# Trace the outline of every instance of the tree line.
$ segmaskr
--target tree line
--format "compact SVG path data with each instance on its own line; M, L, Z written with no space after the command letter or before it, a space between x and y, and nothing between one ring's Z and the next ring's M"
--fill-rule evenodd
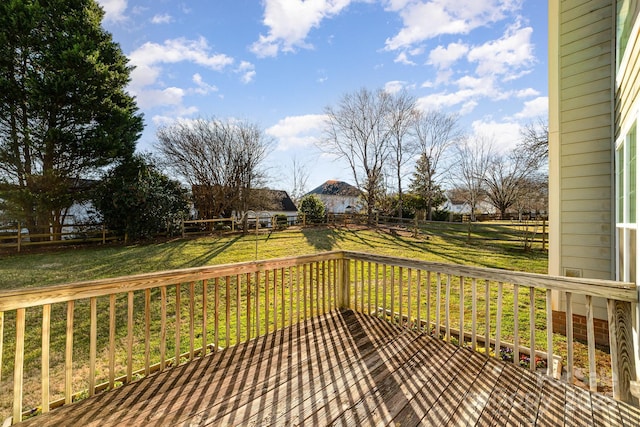
M0 2L0 211L4 218L21 221L33 235L60 231L74 203L91 203L95 215L110 228L135 237L150 235L190 213L190 204L195 205L201 217L213 218L254 209L270 209L270 201L261 190L269 180L264 163L274 143L259 126L249 121L214 118L179 121L158 130L155 155L136 154L135 149L143 129L143 118L132 95L126 91L132 69L119 46L102 27L103 9L93 0L11 0ZM342 159L349 167L370 219L375 211L396 211L398 216L413 215L422 210L429 220L445 198L445 189L474 208L482 200L488 200L503 214L514 206L521 210L534 191L542 191L544 179L541 166L546 158L546 137L540 125L523 129L523 141L519 149L505 154L485 140L473 140L461 133L457 116L435 111L420 111L414 98L403 92L392 94L383 90L361 89L344 95L335 106L327 106L325 128L317 147ZM295 159L292 175L294 197L304 193L308 171Z

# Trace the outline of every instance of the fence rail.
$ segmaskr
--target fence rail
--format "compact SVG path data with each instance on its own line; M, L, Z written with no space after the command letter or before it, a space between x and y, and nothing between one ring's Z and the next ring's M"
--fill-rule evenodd
M635 370L633 366L634 356L630 338L631 304L637 302L635 285L627 283L558 277L430 262L353 252L338 251L306 256L179 270L15 291L0 292L0 397L0 414L17 422L30 413L50 409L159 371L172 368L184 362L254 338L339 307L349 308L385 318L403 327L415 328L458 345L466 345L489 356L501 357L506 349L513 355L512 362L519 366L523 355L529 355L528 369L536 369L536 359L551 361L560 350L554 346L551 320L551 292L568 294L568 311L572 295L584 295L587 301L588 327L589 382L592 390L597 388L597 378L593 324L593 298L607 298L609 311L611 364L614 398L632 402L629 389ZM574 357L571 344L566 356L568 382L572 380ZM571 316L567 316L567 331L573 330ZM552 363L547 363L547 373L552 375Z

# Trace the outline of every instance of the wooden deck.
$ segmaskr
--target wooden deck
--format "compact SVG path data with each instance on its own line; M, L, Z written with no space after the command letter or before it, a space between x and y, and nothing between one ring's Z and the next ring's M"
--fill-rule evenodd
M391 324L381 319L344 310L329 313L184 365L28 420L20 425L54 426L169 425L330 425L490 425L585 425L640 426L640 410L599 395L530 372Z

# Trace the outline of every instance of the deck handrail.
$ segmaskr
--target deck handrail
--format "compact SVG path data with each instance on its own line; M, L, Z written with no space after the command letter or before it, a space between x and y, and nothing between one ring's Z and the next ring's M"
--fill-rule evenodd
M383 317L404 327L416 328L454 343L471 346L474 350L499 357L503 348L512 349L514 364L519 365L519 355L530 354L529 368L535 370L535 355L547 360L547 374L551 375L554 350L551 317L551 291L558 291L567 296L567 341L573 343L572 294L586 297L590 388L597 391L592 298L603 297L607 300L614 398L633 402L629 389L635 373L633 349L630 336L631 303L638 303L635 285L631 283L562 277L442 263L349 251L334 251L317 254L168 271L36 288L0 292L0 391L13 389L12 422L18 422L31 407L40 407L44 413L57 405L73 401L83 389L74 385L78 347L85 349L88 377L83 379L88 395L132 381L136 375L145 376L180 364L184 358L190 360L254 338L339 307L349 308ZM52 399L53 377L51 362L62 358L57 380L64 382L63 399ZM25 375L35 370L40 374L41 398L36 398L32 390L25 390ZM64 356L56 358L51 354L51 339L64 340ZM569 346L567 356L568 380L573 381L573 346ZM506 340L504 317L512 315L513 333ZM529 315L529 332L520 336L520 329L527 329L518 319ZM74 341L85 332L90 343L80 345ZM39 353L41 362L25 359L25 354ZM544 315L546 331L536 326L536 319ZM104 357L105 372L96 373L100 357ZM14 358L2 360L4 349L13 350ZM538 337L545 334L546 348ZM544 304L544 309L536 309L537 302ZM14 375L1 375L9 369ZM502 301L514 299L510 306Z

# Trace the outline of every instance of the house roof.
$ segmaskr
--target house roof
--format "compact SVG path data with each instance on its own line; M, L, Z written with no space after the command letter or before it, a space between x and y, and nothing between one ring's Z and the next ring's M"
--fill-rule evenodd
M260 189L260 193L259 202L255 202L256 206L252 206L252 209L291 212L296 212L297 208L292 200L286 191L282 190Z
M306 194L329 195L345 196L352 197L356 197L360 195L359 190L355 187L347 183L342 181L333 180L329 180L324 183L316 188L312 190Z

